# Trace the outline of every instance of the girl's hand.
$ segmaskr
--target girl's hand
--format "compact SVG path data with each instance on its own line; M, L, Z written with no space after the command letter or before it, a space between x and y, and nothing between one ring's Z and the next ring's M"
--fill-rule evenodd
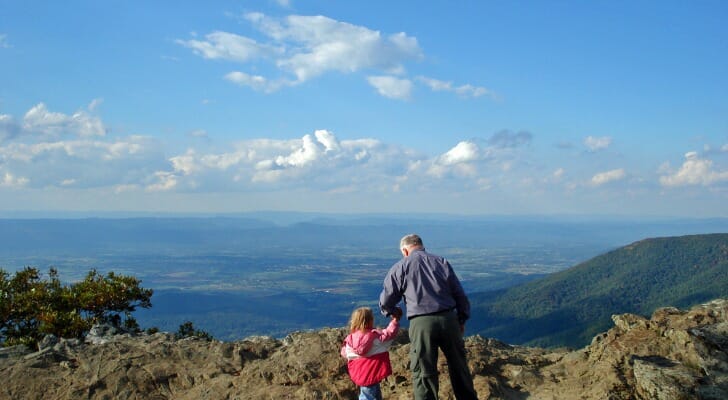
M399 307L395 307L394 311L390 314L392 318L398 321L399 321L403 314L403 312L401 308Z

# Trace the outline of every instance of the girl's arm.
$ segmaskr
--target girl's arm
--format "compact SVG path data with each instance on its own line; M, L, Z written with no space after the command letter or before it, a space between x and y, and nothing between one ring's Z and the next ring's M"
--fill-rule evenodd
M388 325L384 330L378 332L379 334L377 338L382 342L394 339L398 331L399 327L399 323L397 319L392 319Z

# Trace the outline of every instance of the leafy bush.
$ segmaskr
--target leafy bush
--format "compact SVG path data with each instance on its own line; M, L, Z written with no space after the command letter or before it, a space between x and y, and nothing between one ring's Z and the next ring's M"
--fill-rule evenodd
M140 287L140 280L133 277L120 275L110 272L105 276L94 270L90 271L82 281L68 285L62 284L55 269L50 269L48 278L44 279L36 268L27 267L11 276L0 268L0 345L7 346L21 344L33 346L47 334L68 338L82 338L95 323L109 323L135 333L140 331L138 324L131 314L137 307L150 308L153 290Z
M175 333L175 338L179 340L190 337L195 337L209 341L213 341L213 336L207 332L200 330L195 329L194 325L191 321L187 321L180 325L177 333Z

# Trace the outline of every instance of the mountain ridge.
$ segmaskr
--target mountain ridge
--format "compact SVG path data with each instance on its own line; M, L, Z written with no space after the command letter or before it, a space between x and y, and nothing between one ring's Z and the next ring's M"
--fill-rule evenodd
M632 313L647 315L661 305L672 304L678 307L686 307L714 298L728 296L728 233L709 234L643 239L600 255L575 266L539 279L499 291L472 295L473 313L478 318L472 318L470 326L474 332L514 343L545 346L564 345L582 347L592 336L608 327L611 313Z

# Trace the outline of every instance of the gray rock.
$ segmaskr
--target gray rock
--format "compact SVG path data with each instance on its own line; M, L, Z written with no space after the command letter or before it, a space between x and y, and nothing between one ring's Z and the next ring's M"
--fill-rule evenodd
M42 351L14 358L10 349L0 350L0 399L85 398L90 399L349 399L357 397L358 388L349 379L346 362L339 354L341 344L347 333L345 328L328 328L291 334L282 340L266 337L255 337L228 343L200 340L175 340L172 334L159 333L132 337L108 326L98 326L86 337L86 343L64 339ZM554 350L509 345L496 340L473 336L465 339L468 361L479 398L492 400L521 399L595 400L728 399L728 356L725 346L728 341L728 302L718 301L695 307L688 311L661 309L649 319L631 315L616 316L614 328L601 334L585 348L572 351L565 349ZM403 329L389 350L393 373L381 385L385 399L412 399L412 385L409 367L409 342ZM453 399L445 358L441 356L438 366L441 399Z

